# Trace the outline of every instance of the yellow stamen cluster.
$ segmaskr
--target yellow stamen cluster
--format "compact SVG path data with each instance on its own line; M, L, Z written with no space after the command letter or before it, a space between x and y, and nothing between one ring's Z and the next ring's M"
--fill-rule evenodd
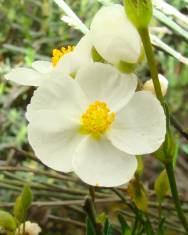
M105 132L111 125L115 118L115 114L114 112L110 112L110 110L105 102L96 101L88 107L87 111L82 115L81 119L84 129L89 132L93 134L99 134Z
M74 51L75 47L76 46L68 46L67 48L63 47L59 50L60 49L53 49L52 54L52 63L54 67L56 66L59 61L64 55L69 53L73 51Z

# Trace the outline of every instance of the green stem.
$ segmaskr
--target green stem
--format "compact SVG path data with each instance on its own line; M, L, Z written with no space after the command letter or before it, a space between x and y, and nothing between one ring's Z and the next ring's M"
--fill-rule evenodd
M178 193L177 188L175 177L174 173L173 164L172 162L169 162L165 164L166 170L168 176L169 182L171 189L171 191L173 198L176 210L179 218L182 224L186 231L186 234L188 234L188 224L186 220L186 218L184 214L182 209L181 204Z
M93 200L89 197L87 197L85 201L84 209L92 224L95 231L95 234L98 235L103 235L103 232L101 224L97 223L96 214L96 212L94 206Z
M153 82L156 93L157 99L161 102L162 106L164 101L161 88L158 76L158 72L157 65L155 59L151 42L149 34L148 28L142 28L138 30L142 40L146 55L150 69L151 75Z
M138 30L142 40L146 55L150 69L151 75L153 82L156 94L157 97L164 109L166 113L167 117L167 133L166 138L170 135L169 120L169 113L164 101L158 76L158 71L152 46L151 42L148 28L142 28ZM165 165L169 181L173 199L177 213L182 224L186 231L186 234L188 234L188 224L186 220L185 216L181 207L181 205L177 189L176 183L173 166L173 162L171 158L170 161L162 161Z

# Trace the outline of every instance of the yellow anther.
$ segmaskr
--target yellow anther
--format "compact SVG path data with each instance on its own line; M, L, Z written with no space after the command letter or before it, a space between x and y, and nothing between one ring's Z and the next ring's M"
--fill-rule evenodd
M52 54L52 63L54 67L56 66L59 61L64 55L69 53L73 51L74 51L75 47L76 46L70 46L66 47L62 47L59 51L59 49L53 49Z
M100 134L106 131L111 125L115 118L115 114L114 112L110 112L110 110L105 102L95 101L97 102L95 102L89 106L85 113L82 115L81 120L83 127L86 131L92 134Z

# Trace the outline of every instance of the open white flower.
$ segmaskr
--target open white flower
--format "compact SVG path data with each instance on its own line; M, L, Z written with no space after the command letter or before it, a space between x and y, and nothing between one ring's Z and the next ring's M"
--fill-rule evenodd
M136 63L141 55L141 42L140 37L136 29L129 20L125 12L124 7L118 4L113 4L109 6L102 7L95 16L91 24L91 36L93 44L99 54L107 61L112 64L117 64L121 61L131 63Z
M167 92L168 88L168 81L163 75L159 74L159 81L160 83L163 96L165 96ZM149 80L144 83L143 90L148 91L149 91L153 94L155 95L155 90L154 85L152 79Z
M26 221L28 222L25 222L25 234L30 235L40 235L38 234L42 231L40 227L37 223L31 223L30 221ZM20 234L23 234L23 229L24 225L22 223L20 226ZM18 231L15 233L18 234Z
M54 53L52 60L52 62L46 61L36 61L32 64L32 68L28 68L22 67L12 69L9 73L5 75L5 78L18 84L29 86L40 86L41 82L45 81L48 78L53 76L60 79L64 75L75 75L80 68L80 67L84 65L92 62L91 55L90 55L92 47L90 38L89 33L83 37L77 45L73 51L73 47L63 48L62 47L62 51L56 49L53 51Z
M165 116L162 107L156 98L150 92L135 92L137 85L137 79L135 75L131 74L130 75L122 74L110 65L98 63L94 63L81 69L77 74L75 80L65 77L62 79L52 79L48 82L42 84L35 92L27 111L27 117L29 122L28 129L28 135L29 141L39 159L48 166L56 170L64 172L69 172L74 171L86 184L108 187L121 185L129 181L133 176L137 166L135 155L150 153L158 149L163 142L165 137Z

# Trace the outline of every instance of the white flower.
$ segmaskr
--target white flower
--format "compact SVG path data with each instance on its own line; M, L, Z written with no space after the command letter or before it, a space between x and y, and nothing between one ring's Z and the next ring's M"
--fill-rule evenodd
M32 68L26 68L22 67L13 69L7 74L5 76L6 79L22 85L31 86L40 86L41 82L45 81L47 78L52 77L60 78L64 75L72 75L76 74L80 67L84 65L92 62L91 56L90 54L92 47L91 41L90 39L89 32L88 34L84 36L76 46L74 51L71 51L70 47L67 48L69 49L65 49L65 54L64 56L62 52L62 58L60 58L57 54L54 63L55 67L51 62L47 61L36 61L32 64ZM61 51L57 50L54 51L59 51L61 54Z
M82 37L82 38L79 42L75 48L75 49L73 52L69 53L60 59L60 60L56 67L56 70L60 72L64 71L64 73L65 75L76 74L81 67L93 62L91 54L92 47L92 43L90 35L90 33L87 33L86 35Z
M158 149L164 140L166 128L165 117L163 110L159 102L151 93L142 91L134 93L137 86L137 79L135 75L131 74L130 75L122 74L110 65L98 63L94 63L81 69L77 74L75 80L65 77L62 79L52 79L48 82L42 84L35 92L27 111L27 118L29 122L28 129L28 135L29 141L39 159L48 166L56 170L64 172L69 172L74 171L86 184L108 187L121 185L127 182L132 178L137 167L137 162L134 155L150 153Z
M159 74L159 79L160 83L163 96L165 96L167 92L168 88L168 81L163 75ZM154 85L152 79L149 80L144 83L143 90L146 90L151 92L151 93L155 95L155 90Z
M25 234L30 235L37 235L42 231L39 225L35 223L30 223L32 222L29 221L25 222L25 233ZM23 234L23 226L24 226L22 223L20 226L20 234ZM18 231L15 233L18 234Z
M121 61L132 63L136 63L141 55L141 42L140 37L136 29L129 20L125 12L124 7L118 4L111 4L113 5L102 7L98 12L94 18L91 24L91 36L93 44L99 54L107 61L112 64L117 64Z

